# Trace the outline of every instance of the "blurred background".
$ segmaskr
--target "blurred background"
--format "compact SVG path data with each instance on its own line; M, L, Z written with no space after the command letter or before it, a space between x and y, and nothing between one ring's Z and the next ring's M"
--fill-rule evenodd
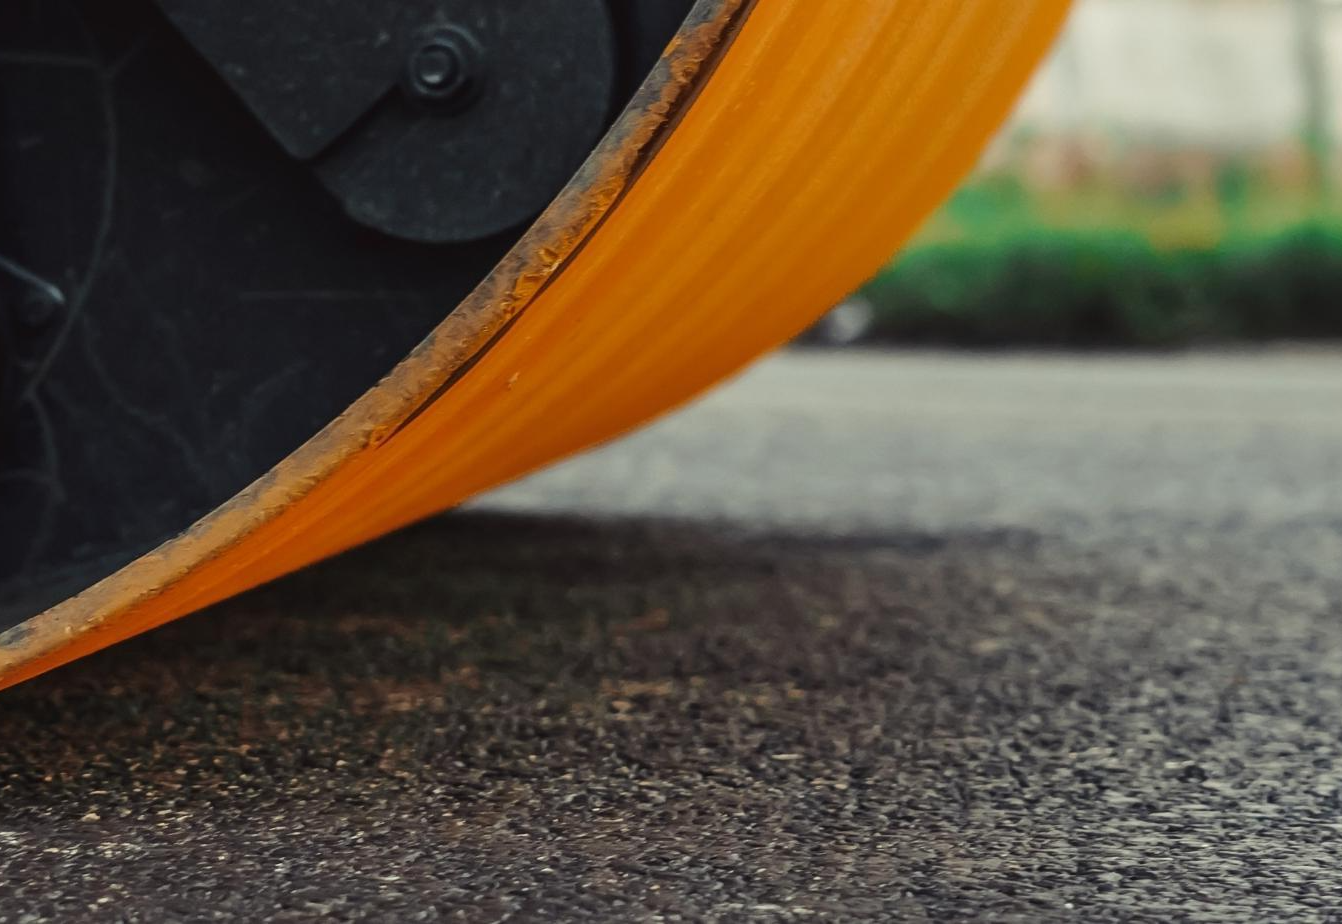
M890 266L816 330L822 342L878 341L965 345L1175 347L1192 344L1342 337L1342 220L1339 216L1339 138L1342 134L1342 3L1337 0L1079 0L1064 37L975 173Z

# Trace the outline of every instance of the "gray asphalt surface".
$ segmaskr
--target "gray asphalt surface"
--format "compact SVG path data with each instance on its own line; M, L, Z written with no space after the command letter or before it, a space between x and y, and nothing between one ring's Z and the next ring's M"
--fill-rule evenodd
M1150 359L796 353L770 361L679 418L444 517L0 696L0 921L714 919L1342 921L1342 355L1282 352Z

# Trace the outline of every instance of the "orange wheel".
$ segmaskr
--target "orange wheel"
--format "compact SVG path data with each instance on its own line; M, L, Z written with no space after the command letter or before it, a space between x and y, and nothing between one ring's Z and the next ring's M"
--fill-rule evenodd
M651 76L575 177L479 287L373 389L256 482L179 535L82 592L0 634L0 686L8 686L437 512L577 451L618 435L686 401L800 331L882 265L971 166L1061 25L1068 0L851 0L840 5L801 0L701 0Z

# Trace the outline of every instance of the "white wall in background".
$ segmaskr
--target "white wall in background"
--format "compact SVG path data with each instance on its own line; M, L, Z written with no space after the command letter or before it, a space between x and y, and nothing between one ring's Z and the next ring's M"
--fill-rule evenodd
M1236 147L1257 147L1280 142L1297 135L1304 110L1304 98L1296 55L1297 37L1291 0L1079 0L1063 38L1021 104L1012 125L1055 134L1099 129L1137 140ZM1335 136L1342 136L1342 4L1334 1L1325 8L1325 38L1331 63L1329 79Z

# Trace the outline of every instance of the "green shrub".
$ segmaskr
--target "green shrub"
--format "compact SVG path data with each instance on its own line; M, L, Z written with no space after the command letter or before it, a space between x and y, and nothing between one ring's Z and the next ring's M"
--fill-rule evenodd
M1220 250L1210 263L1205 282L1208 300L1219 306L1233 325L1231 336L1250 339L1300 338L1342 338L1342 229L1311 223L1264 240L1232 242Z
M1067 229L1028 228L1005 234L919 243L863 290L875 313L874 336L887 341L968 345L1103 346L1175 346L1194 342L1286 338L1342 338L1342 228L1324 223L1306 223L1276 235L1232 238L1208 249L1159 250L1137 233Z

